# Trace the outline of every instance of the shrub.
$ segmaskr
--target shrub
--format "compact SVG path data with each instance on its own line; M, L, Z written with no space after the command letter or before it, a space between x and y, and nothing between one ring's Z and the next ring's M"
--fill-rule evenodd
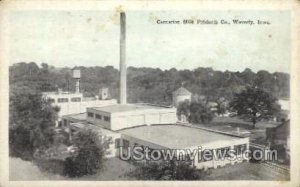
M90 174L94 174L101 169L103 163L103 159L105 151L105 147L104 144L106 143L101 140L101 136L95 132L91 130L89 130L83 129L76 134L73 139L73 145L78 148L77 153L72 156L66 159L65 162L65 170L64 174L67 176L72 177L78 177Z

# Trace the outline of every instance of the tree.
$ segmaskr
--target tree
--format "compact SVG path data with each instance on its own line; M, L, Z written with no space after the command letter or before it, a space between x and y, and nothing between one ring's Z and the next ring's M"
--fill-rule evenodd
M226 101L224 97L221 97L216 100L217 106L217 114L219 115L223 115L226 111L227 107L226 106Z
M31 160L34 152L37 148L48 147L53 141L52 137L54 133L55 122L57 118L57 112L60 110L56 107L52 107L51 102L47 100L43 99L41 93L35 91L25 86L11 86L10 89L9 112L9 136L10 152L11 156L16 156L25 159Z
M190 107L190 112L189 121L192 123L208 123L213 120L214 115L214 111L212 111L212 109L209 105L208 101L203 102L197 101L192 101Z
M208 123L212 120L214 116L214 112L210 106L208 100L202 100L198 99L190 102L188 101L181 102L178 106L177 109L177 116L181 117L182 114L186 116L186 117L190 123Z
M181 117L181 115L185 115L186 119L188 119L190 115L190 101L186 100L186 101L179 103L178 107L177 108L177 115L178 119L182 120Z
M87 129L83 129L77 133L73 138L73 146L77 148L77 153L71 157L67 158L65 162L65 175L72 177L78 177L83 176L89 174L94 174L101 169L103 162L104 155L107 145L106 147L107 142L102 140L100 135L94 131Z
M164 161L160 162L155 162L141 163L137 164L137 168L128 174L129 176L137 178L139 180L197 180L202 179L205 175L206 173L202 170L197 169L195 166L190 165L190 163L182 161Z
M262 89L255 87L251 87L247 86L246 89L236 94L235 95L233 99L230 103L230 110L237 113L237 116L239 116L245 119L250 119L253 125L253 128L255 128L255 124L259 121L263 119L269 119L276 115L280 110L280 106L277 103L277 98Z

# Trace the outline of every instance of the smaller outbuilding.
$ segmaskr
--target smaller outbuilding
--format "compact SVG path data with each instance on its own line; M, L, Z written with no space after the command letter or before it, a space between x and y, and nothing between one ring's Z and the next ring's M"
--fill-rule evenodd
M186 88L182 87L180 87L180 88L176 90L172 93L173 97L173 106L177 107L181 102L187 101L191 101L192 93L187 90Z

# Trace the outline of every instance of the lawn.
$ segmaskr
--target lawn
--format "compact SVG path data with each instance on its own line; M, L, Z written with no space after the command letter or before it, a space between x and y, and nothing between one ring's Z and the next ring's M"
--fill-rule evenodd
M107 159L104 163L104 168L95 175L90 175L78 178L73 178L73 179L66 177L43 171L43 172L35 165L31 162L22 160L19 158L9 158L9 176L10 180L15 181L41 180L90 180L94 181L98 180L100 181L115 180L135 180L132 178L127 178L126 173L134 169L134 166L128 162L123 161L117 158Z
M50 173L46 172L41 172L38 167L30 162L22 160L18 158L9 158L9 167L10 180L15 181L42 180L85 180L96 181L119 180L136 180L127 176L126 177L126 173L135 168L134 166L127 162L121 160L117 158L110 159L105 162L105 168L97 174L93 175L86 176L79 178L73 178L73 179ZM230 165L220 168L211 170L211 174L204 177L203 180L288 180L289 176L279 174L271 169L261 164L258 164L245 162L240 164Z
M276 170L269 168L262 164L258 163L253 163L246 162L242 163L233 165L229 165L221 168L211 170L211 174L207 176L205 176L204 180L271 180L280 181L289 180L289 175L278 173Z
M273 127L274 127L280 124L276 122L270 122L266 121L260 122L257 123L255 128L253 130L252 125L252 123L243 120L235 117L215 117L211 123L207 124L198 124L201 126L212 129L231 133L237 134L238 131L243 132L249 132L249 133L250 141L256 143L262 144L266 144L265 140L266 138L266 133L265 135L266 128Z

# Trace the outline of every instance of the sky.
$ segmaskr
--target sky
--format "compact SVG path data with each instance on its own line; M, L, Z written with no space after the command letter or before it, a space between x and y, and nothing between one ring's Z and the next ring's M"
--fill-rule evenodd
M242 71L246 68L250 68L255 72L262 70L266 70L270 72L290 72L290 16L289 11L180 11L126 11L127 23L126 59L127 66L160 68L165 69L175 68L180 69L192 69L200 67L211 67L216 70ZM114 11L81 11L77 10L67 11L50 11L14 11L10 17L10 63L26 62L47 63L56 67L93 66L104 66L111 65L119 69L119 41L120 37L119 14ZM200 19L205 20L226 20L230 22L234 19L247 20L268 20L271 25L236 25L232 23L228 25L207 25L195 24L191 25L157 24L157 19L164 20Z

